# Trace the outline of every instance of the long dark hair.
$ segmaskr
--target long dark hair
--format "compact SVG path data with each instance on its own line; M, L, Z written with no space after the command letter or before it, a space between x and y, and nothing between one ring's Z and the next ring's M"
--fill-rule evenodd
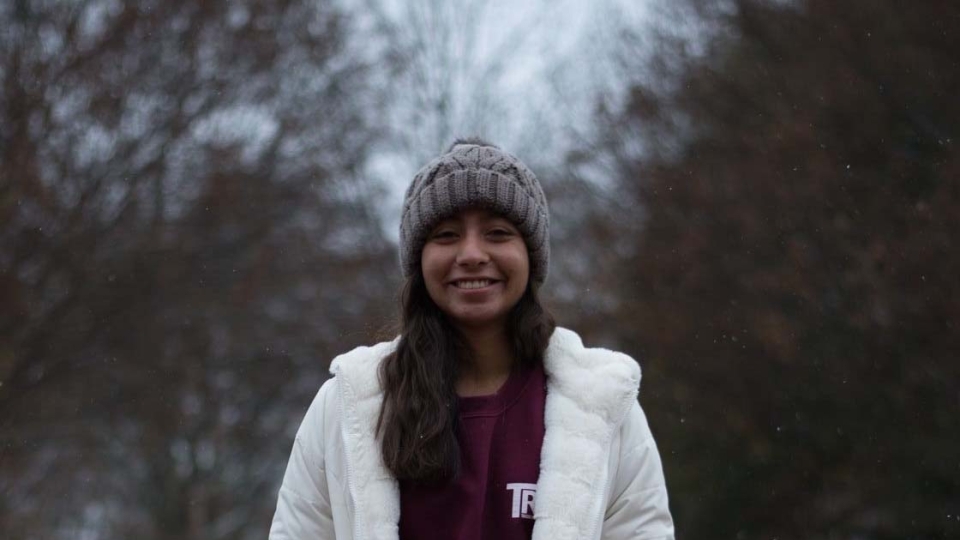
M452 324L430 297L421 273L417 272L407 280L401 293L400 339L395 351L382 361L379 376L384 395L377 426L384 463L397 479L432 482L455 478L459 470L459 446L456 436L458 421L458 402L455 388L460 362L469 357L470 351L462 334ZM515 357L521 365L529 366L542 361L544 352L556 325L553 317L540 302L535 285L531 281L524 294L508 315L507 330Z

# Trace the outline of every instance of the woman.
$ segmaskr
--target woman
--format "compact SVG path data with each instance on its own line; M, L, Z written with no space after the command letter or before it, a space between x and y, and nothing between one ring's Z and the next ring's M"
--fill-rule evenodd
M659 455L637 398L641 370L626 354L584 347L576 333L555 326L552 316L539 303L536 292L546 278L549 259L549 220L545 196L534 174L517 158L482 140L459 140L419 172L406 192L400 230L401 264L406 281L402 296L401 333L396 340L354 350L335 359L330 368L334 376L321 387L296 436L270 533L271 540L344 539L673 539L673 529Z

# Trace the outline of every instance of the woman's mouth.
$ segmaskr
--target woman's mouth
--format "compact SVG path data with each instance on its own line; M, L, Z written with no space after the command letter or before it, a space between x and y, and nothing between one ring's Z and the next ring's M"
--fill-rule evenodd
M474 279L470 280L459 280L452 283L457 288L466 290L479 289L487 287L493 284L495 280L485 279Z

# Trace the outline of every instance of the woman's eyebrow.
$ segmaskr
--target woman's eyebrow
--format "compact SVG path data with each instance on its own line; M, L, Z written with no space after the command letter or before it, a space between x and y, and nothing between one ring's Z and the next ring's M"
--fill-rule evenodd
M439 222L429 230L432 232L445 227L454 227L458 225L457 220L451 219L446 219Z
M500 216L492 217L488 222L511 227L516 228L514 224L508 219Z

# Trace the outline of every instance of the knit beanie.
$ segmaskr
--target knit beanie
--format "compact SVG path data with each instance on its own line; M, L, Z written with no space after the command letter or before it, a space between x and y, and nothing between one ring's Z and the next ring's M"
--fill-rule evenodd
M504 216L517 227L525 241L529 255L531 280L541 285L546 279L549 261L549 215L545 195L536 177L518 158L485 141L478 139L458 140L443 154L428 163L417 173L405 194L400 227L400 257L404 278L419 272L422 249L431 230L442 220L470 207L486 209Z

